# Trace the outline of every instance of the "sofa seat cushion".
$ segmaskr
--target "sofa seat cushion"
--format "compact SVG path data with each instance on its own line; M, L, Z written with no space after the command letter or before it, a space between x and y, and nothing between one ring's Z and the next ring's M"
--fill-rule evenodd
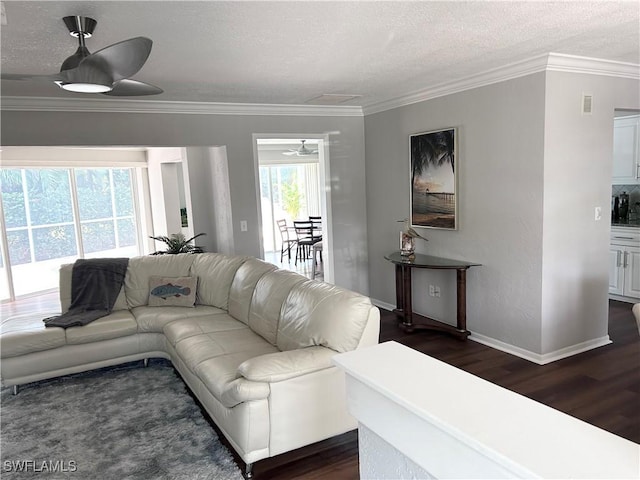
M217 332L232 330L245 329L247 326L225 313L218 313L211 315L206 315L190 318L183 318L169 323L165 325L163 331L165 336L170 344L175 347L176 343L181 340L190 337L203 334Z
M226 312L215 307L201 305L194 307L156 307L142 306L131 309L138 325L138 331L142 333L162 333L165 326L169 323L179 319L190 318L226 313Z
M113 312L109 315L98 319L86 325L66 328L66 344L78 344L89 343L132 335L137 333L137 324L135 318L128 310L122 310Z
M195 373L212 395L220 401L226 408L231 408L242 402L267 398L270 392L269 383L250 381L239 377L237 370L239 365L256 356L256 351L243 351L245 352L234 353L218 356L201 362L196 369Z
M175 346L175 350L181 359L194 374L197 374L197 369L202 362L217 357L230 354L238 354L244 352L248 352L254 356L270 353L277 351L276 347L270 344L253 332L247 327L240 329L210 333L187 337L177 342Z
M43 319L50 316L59 315L59 313L41 313L34 313L12 316L2 320L0 331L0 351L2 358L14 357L35 352L52 349L66 345L65 332L63 328L57 327L45 327Z

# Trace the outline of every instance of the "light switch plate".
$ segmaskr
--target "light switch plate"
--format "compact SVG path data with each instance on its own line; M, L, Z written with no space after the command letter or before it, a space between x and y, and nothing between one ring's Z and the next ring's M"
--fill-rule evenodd
M597 221L601 220L602 216L602 208L600 207L595 207L595 220Z

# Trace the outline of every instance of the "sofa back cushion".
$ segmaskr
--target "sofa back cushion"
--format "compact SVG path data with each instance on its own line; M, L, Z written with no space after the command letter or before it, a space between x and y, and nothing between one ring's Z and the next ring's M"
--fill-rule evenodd
M193 255L196 257L191 269L191 276L198 276L197 289L196 304L213 306L228 311L229 309L229 296L232 283L238 269L248 258L244 256L232 256L216 253L202 253L204 254Z
M316 345L324 346L339 352L344 352L356 349L368 320L372 305L369 298L354 292L322 282L306 282L294 286L284 302L277 332L277 347L284 351Z
M154 276L171 277L185 277L189 276L190 268L195 259L199 255L189 254L180 254L176 255L154 255L135 257L130 259L124 286L129 308L148 305L150 287L150 277Z
M249 309L254 292L257 283L263 275L276 269L276 266L255 258L250 258L239 267L235 275L230 288L229 297L229 314L243 323L248 324Z
M71 303L71 292L72 278L73 264L63 264L60 268L60 275L59 279L60 285L59 293L61 306L61 312L64 313L68 311ZM112 311L123 310L128 309L127 300L125 295L124 286L123 286L120 291L113 308Z
M194 307L196 294L197 281L197 277L177 277L151 276L149 282L149 295L148 306L173 306Z
M277 330L283 304L285 300L294 286L309 280L305 277L294 272L286 270L276 270L262 276L257 283L251 301L248 319L249 327L256 333L272 344L276 345Z

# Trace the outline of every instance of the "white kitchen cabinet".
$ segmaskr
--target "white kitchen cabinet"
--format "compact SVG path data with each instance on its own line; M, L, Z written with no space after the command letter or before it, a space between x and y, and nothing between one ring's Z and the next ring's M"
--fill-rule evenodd
M628 116L614 119L614 131L613 170L612 183L615 185L633 185L640 184L640 116Z
M624 269L622 266L622 262L623 248L615 245L611 245L609 259L609 294L623 295Z
M636 228L612 228L609 262L609 292L612 298L625 301L633 302L637 299L640 299L640 229Z
M640 247L625 247L623 263L625 267L624 270L624 278L623 295L629 297L640 298Z

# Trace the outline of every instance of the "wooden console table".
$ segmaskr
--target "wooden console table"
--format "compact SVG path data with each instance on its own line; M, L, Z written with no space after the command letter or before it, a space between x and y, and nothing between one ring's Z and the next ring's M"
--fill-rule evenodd
M402 320L401 325L408 333L417 330L436 330L446 332L455 336L460 339L465 340L470 333L466 328L466 270L473 266L479 266L480 264L420 254L415 254L415 258L402 257L399 251L385 256L387 260L395 264L396 282L396 303L397 307L394 311ZM453 326L430 318L415 314L412 309L412 289L411 270L414 268L455 270L457 279L457 326ZM419 318L420 323L414 323L413 318L414 316Z

